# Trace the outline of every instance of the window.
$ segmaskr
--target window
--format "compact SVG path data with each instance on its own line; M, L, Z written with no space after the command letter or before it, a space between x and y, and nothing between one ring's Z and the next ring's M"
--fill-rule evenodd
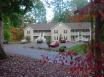
M88 29L84 30L87 32L90 32L90 30Z
M67 30L64 30L64 33L67 33Z
M57 35L57 39L58 41L58 37Z
M38 30L33 30L34 33L38 32Z
M56 37L54 35L54 40L56 40Z
M67 36L64 36L64 40L67 40Z
M75 41L75 36L71 36L71 40L74 41Z
M71 29L71 32L74 32L74 29Z
M34 33L39 32L51 32L51 30L33 30Z
M51 32L51 30L44 30L44 32Z
M75 32L78 32L80 30L76 29L75 28Z
M30 31L27 31L27 34L30 34Z
M71 29L71 32L78 32L80 30L76 29Z
M91 35L83 35L84 38L88 38L89 40L90 36Z
M58 30L54 30L54 33L58 33Z
M75 29L71 29L72 32L75 32Z
M87 29L83 29L80 31L85 32L89 32L91 30Z

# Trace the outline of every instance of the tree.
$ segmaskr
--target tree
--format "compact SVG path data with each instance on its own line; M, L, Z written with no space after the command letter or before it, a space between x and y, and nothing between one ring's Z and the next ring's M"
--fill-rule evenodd
M68 22L70 17L75 14L72 12L78 9L82 8L88 4L88 1L86 0L79 0L81 1L77 0L70 0L72 1L67 0L63 1L65 0L54 0L53 3L52 1L50 6L54 5L53 6L54 11L53 9L54 13L54 16L53 21L56 22Z
M24 16L24 22L27 23L46 23L47 22L46 19L46 10L42 2L43 1L37 1L39 2L35 2L34 5L34 6L31 11L27 12Z
M52 1L50 6L54 7L53 8L54 13L54 17L52 21L55 22L67 22L68 21L68 17L71 15L70 8L71 4L70 6L70 1L69 0L63 1L65 0L56 0Z
M104 54L102 48L101 49L102 45L102 43L103 39L102 41L103 29L102 31L104 24L104 6L103 8L104 4L104 0L91 0L91 1L93 8L91 9L92 13L91 12L92 16L94 13L95 17L95 41L94 42L96 43L93 43L97 46L93 47L96 49L93 49L95 57L95 67L100 67L95 71L96 77L98 75L102 75L102 70L104 73L103 67L102 69L103 65L102 67L103 63L102 65L103 58L102 54Z
M81 1L77 0L72 0L71 3L71 8L77 7L75 8L79 9L84 7L88 4L88 0L79 0Z
M66 10L67 11L65 11L61 14L60 15L56 14L54 16L53 21L56 22L65 22L63 23L68 22L69 22L69 17L70 19L71 13L70 12Z
M100 14L100 10L104 15L104 10L103 12L104 8L102 9L100 8L104 6L104 3L103 5L101 4L96 4L101 1L97 1L99 2L95 2L97 7L98 7L98 8L95 14L96 14L95 19L95 44L99 44L97 45L99 46L95 47L95 55L96 65L100 65L98 66L102 67L102 61L101 63L102 59L102 50L100 48L100 44L102 44L101 41L102 43L101 38L101 34L98 33L102 33L102 30L101 30L103 26L104 22L104 19L101 19L104 17ZM96 74L100 74L102 72L101 68L97 70L99 71L96 72Z
M9 16L5 16L1 17L3 18L3 31L4 39L10 41L12 41L11 37L12 39L12 36L11 31L10 31L12 27L19 28L20 28L21 25L22 27L22 18L21 20L22 14L21 13L17 14L18 13L14 13L12 14L8 17ZM18 33L19 35L19 32Z
M23 15L24 14L32 8L33 4L33 0L0 0L0 4L1 2L0 7L0 59L6 58L7 57L4 51L3 46L3 19L4 17L9 18L11 18L11 21L14 25L14 20L15 22L14 18L16 18L11 16L16 16L20 14Z

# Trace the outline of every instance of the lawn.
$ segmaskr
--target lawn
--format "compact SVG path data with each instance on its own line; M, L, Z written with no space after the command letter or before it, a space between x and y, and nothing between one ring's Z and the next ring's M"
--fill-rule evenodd
M73 51L74 51L79 54L83 54L87 52L88 48L88 45L84 44L78 44L70 48L67 49Z

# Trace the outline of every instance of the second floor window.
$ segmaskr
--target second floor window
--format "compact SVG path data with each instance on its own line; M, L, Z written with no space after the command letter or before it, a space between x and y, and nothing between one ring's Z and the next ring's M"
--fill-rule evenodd
M27 34L30 34L30 31L27 31Z
M54 30L54 33L58 33L58 30Z
M64 30L64 33L67 33L67 30Z
M71 29L71 32L78 32L78 29Z

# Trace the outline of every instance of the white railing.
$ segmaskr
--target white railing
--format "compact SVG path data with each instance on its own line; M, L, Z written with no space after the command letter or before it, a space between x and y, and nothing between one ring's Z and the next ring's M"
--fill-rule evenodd
M80 35L91 35L91 33L89 32L80 32ZM72 32L69 34L74 35L79 35L79 32Z
M43 33L45 37L46 36L51 36L51 33ZM39 36L41 34L39 33L33 33L33 36Z

